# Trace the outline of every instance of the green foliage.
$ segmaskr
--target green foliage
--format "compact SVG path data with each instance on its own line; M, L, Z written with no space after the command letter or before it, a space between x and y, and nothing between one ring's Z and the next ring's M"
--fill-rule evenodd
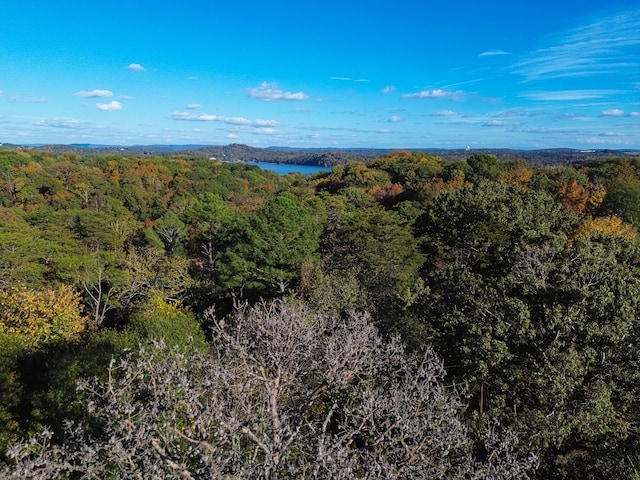
M619 216L628 222L636 226L640 226L640 179L636 178L629 178L616 182L609 186L603 202L598 210L599 214L613 214Z
M636 243L620 235L579 236L570 247L566 240L577 222L548 195L493 183L481 183L438 197L418 223L428 261L423 273L430 290L415 307L425 321L428 332L456 381L468 381L474 399L472 413L480 419L489 414L516 428L528 439L525 448L531 448L543 458L542 478L628 478L639 459L633 449L638 442L632 428L637 421L637 369L640 353L637 345L640 286Z
M193 314L188 308L180 306L179 302L168 302L158 297L155 297L142 306L140 311L132 315L130 321L130 328L144 340L162 340L168 347L177 346L184 348L189 347L205 351L207 345L201 326Z
M220 276L222 284L225 288L240 288L249 292L283 293L288 285L299 280L302 266L315 261L319 244L320 225L315 221L309 208L290 194L284 193L275 197L266 205L248 217L246 221L237 224L230 236L229 245L223 256L220 267Z
M550 196L541 192L532 192L521 187L486 181L481 181L439 196L416 223L417 234L425 238L425 251L431 258L431 266L440 261L446 263L458 258L472 271L497 276L503 275L515 258L530 246L548 243L557 248L565 243L568 235L578 221L562 210L560 205Z
M465 173L465 178L472 183L477 183L484 179L485 180L497 180L500 173L506 169L506 165L498 160L495 155L483 154L474 154L466 160L466 170L463 165L463 170Z
M363 291L368 293L361 297L369 299L368 308L376 316L384 333L397 332L402 329L405 293L416 285L417 271L423 260L409 226L395 212L385 210L377 206L367 209L352 208L345 200L336 199L327 205L328 221L321 238L322 270L331 277L355 278Z
M21 343L13 336L4 333L0 333L0 460L4 459L4 453L11 444L18 440L21 433L20 426L15 417L15 411L19 406L22 394L23 387L17 369L17 363L22 347Z

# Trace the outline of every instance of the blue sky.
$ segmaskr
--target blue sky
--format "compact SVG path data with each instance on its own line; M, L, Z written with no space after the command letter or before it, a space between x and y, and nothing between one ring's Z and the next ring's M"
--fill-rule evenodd
M236 0L232 2L111 0L107 1L3 0L0 10L0 143L91 143L117 145L152 144L217 144L242 143L255 146L420 148L517 148L640 149L640 3L621 0L449 2L403 0L364 3L349 0L314 2Z

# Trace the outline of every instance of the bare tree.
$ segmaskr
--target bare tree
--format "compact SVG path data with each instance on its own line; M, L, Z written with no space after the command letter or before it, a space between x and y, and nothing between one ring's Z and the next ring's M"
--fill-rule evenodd
M51 444L47 434L16 446L8 452L16 464L0 471L1 478L54 478L63 474L79 478L284 479L298 478L321 479L525 478L536 465L535 458L519 459L512 455L513 437L498 437L492 428L487 432L489 454L482 461L472 458L470 438L458 414L462 404L458 395L443 385L443 365L430 348L419 355L408 355L398 339L385 343L364 314L355 314L346 319L315 314L299 304L277 301L252 307L242 306L231 319L213 321L212 352L202 353L167 349L161 341L111 363L107 384L84 380L79 387L86 392L86 407L100 428L90 435L79 426L69 425L65 443Z

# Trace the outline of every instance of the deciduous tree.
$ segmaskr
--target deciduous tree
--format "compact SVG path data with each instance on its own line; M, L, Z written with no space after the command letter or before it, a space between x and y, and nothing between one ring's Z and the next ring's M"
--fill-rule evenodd
M9 450L15 465L0 469L3 479L68 476L76 478L225 478L274 480L279 478L336 479L422 479L427 478L526 479L537 462L531 457L520 459L513 455L513 436L499 437L494 429L487 429L486 456L473 458L469 436L457 414L461 404L457 394L443 386L444 369L432 350L427 348L422 354L407 355L398 340L383 342L365 315L353 315L347 319L313 314L303 307L279 302L241 309L230 319L213 321L213 351L209 354L168 349L161 343L142 348L139 353L112 363L106 384L86 380L79 387L89 394L86 405L101 428L90 434L80 426L72 425L63 444L52 444L48 431Z

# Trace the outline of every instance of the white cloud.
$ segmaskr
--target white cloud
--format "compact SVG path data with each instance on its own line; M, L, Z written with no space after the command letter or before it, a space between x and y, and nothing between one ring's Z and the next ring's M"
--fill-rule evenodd
M201 108L201 105L197 103L191 103L193 104L189 104L184 108L189 109L197 109Z
M132 63L128 65L127 69L131 71L143 71L147 70L140 64L136 63Z
M460 115L456 112L451 110L443 110L435 113L436 116L440 116L447 117L456 116Z
M381 92L383 94L388 94L392 93L396 91L396 87L392 85L388 85L384 87Z
M631 117L640 117L640 112L636 112L634 111L635 112L630 112L629 115Z
M109 90L93 89L95 90L87 91L83 90L75 93L74 96L86 98L113 97L113 92Z
M459 100L462 96L463 92L459 90L455 91L451 91L442 89L434 89L430 90L423 90L419 92L401 95L403 99L421 99L425 98L434 99L439 99L448 98L454 100Z
M346 81L351 81L352 79L348 77L333 76L329 78L331 79L329 80Z
M483 126L494 127L501 127L509 125L505 122L501 120L489 120L485 122L484 121Z
M276 131L274 128L270 128L264 127L256 130L254 133L264 135L271 135L277 132Z
M289 92L285 92L278 87L277 83L273 83L263 82L259 87L248 89L248 96L252 98L256 98L263 101L268 101L291 100L298 101L307 99L308 95L300 91L295 93Z
M254 126L268 127L273 127L279 125L277 124L279 123L274 120L269 120L258 119L253 122Z
M231 139L235 139L239 138L239 136L233 133L230 133L225 137Z
M4 92L2 91L4 90L0 90L0 96L2 96Z
M174 112L169 117L174 120L189 121L216 122L237 126L264 127L274 127L278 125L278 122L274 120L268 120L260 119L252 120L242 117L230 117L201 113L200 114L185 112Z
M96 108L103 111L115 111L120 110L122 109L122 105L120 102L116 101L112 101L108 103L96 103Z
M510 53L502 50L490 50L480 53L479 56L482 57L493 56L510 55Z
M621 145L624 143L624 139L619 138L619 135L613 135L613 136L605 134L601 134L597 137L591 137L586 139L585 142L589 144L610 144ZM613 132L608 132L611 133Z
M392 115L387 121L391 123L401 122L403 120L402 117L396 115Z
M611 109L602 111L602 116L616 117L620 117L624 116L625 112L623 110L619 109Z

